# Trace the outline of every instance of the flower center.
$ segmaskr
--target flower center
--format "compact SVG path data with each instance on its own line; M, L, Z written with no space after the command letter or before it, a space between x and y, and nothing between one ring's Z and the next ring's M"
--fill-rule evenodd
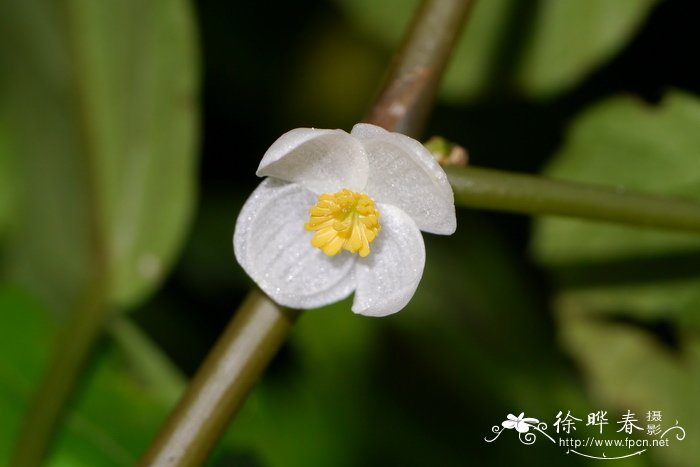
M347 189L343 189L335 194L321 194L316 204L309 209L310 219L304 224L305 229L316 232L311 240L312 245L322 250L326 255L331 256L338 254L343 249L366 258L370 251L369 244L373 242L381 228L378 221L379 215L372 199L363 193L356 193Z

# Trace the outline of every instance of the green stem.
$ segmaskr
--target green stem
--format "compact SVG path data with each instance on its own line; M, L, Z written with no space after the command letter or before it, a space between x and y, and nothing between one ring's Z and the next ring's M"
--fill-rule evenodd
M285 340L298 312L280 308L258 290L251 292L188 387L185 394L141 460L139 465L179 466L202 465L220 437L277 350ZM464 20L470 0L425 0L416 14L414 22L389 74L386 85L365 120L391 130L413 135L419 134L431 105L440 78Z
M456 204L465 207L480 208L528 214L546 214L606 221L666 229L700 232L700 203L686 200L626 192L622 190L582 183L559 181L528 175L510 173L474 167L462 168L447 168L448 177L454 190Z
M202 465L231 419L242 405L247 395L258 380L262 372L283 343L299 313L298 311L280 308L259 291L253 290L239 309L188 387L187 391L138 465L179 466Z

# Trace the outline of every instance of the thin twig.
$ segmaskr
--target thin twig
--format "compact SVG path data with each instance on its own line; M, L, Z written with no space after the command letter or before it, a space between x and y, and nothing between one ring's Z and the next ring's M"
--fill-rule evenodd
M555 180L534 176L473 167L459 168L447 168L448 176L454 191L456 204L465 207L513 212L525 214L542 214L581 218L673 230L700 232L700 203L695 201L643 194L603 186Z
M280 308L261 292L253 290L241 306L190 384L185 394L155 440L140 461L139 466L182 466L201 465L216 444L231 418L241 407L246 397L286 338L292 325L298 316L299 311Z
M416 137L420 136L428 115L432 107L439 83L473 2L469 0L429 0L422 3L417 12L401 47L394 59L387 78L383 87L364 121L378 125L390 130Z

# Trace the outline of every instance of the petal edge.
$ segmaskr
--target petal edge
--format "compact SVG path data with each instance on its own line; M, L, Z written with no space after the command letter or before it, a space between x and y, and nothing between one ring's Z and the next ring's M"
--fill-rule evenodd
M363 142L369 163L369 173L366 190L376 201L394 205L405 211L416 223L420 230L432 233L448 235L456 231L456 220L453 191L444 171L425 147L417 141L399 133L389 132L375 125L367 124L358 124L353 127L351 134Z
M264 292L279 304L294 308L314 308L338 301L348 296L355 287L354 272L355 258L349 255L339 255L329 258L310 244L310 234L303 227L308 207L314 203L315 195L299 185L269 178L264 180L251 195L242 208L236 223L233 240L236 259L245 271Z
M342 188L348 188L354 191L363 189L367 181L369 166L364 149L359 141L344 131L307 128L296 128L282 135L272 144L263 157L256 173L260 177L267 176L297 183L317 194L335 192Z
M425 262L425 251L423 239L420 231L410 216L395 206L381 204L377 206L382 224L382 230L373 244L373 250L368 257L358 259L356 266L356 289L352 307L352 311L358 314L377 317L384 316L400 311L410 300L414 294L422 276Z

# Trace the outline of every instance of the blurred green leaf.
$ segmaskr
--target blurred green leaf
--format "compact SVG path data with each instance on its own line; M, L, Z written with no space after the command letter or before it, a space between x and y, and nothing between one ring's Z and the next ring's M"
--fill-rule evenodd
M662 410L665 415L663 427L670 427L677 419L689 434L699 429L697 418L688 415L700 410L696 396L700 389L700 343L697 339L700 278L700 240L697 236L565 219L541 218L535 221L533 240L534 255L549 271L559 289L556 304L562 343L580 364L594 398L606 409L643 414L651 410ZM700 167L695 159L700 150L700 99L686 94L672 91L655 107L629 97L614 98L594 106L574 122L565 145L544 173L552 177L615 186L621 191L632 190L695 199L700 199ZM671 447L651 449L652 455L663 465L691 466L696 464L699 452L695 444L671 439Z
M65 430L60 435L49 465L92 466L131 466L144 449L174 401L172 376L164 387L160 381L136 378L125 356L119 348L109 345L96 359L91 377L91 388L69 411ZM0 403L0 465L6 465L21 416L48 360L54 325L45 309L19 289L2 286L0 290L0 328L6 331L0 341ZM153 361L140 345L142 357ZM180 379L178 393L185 383Z
M700 278L700 240L696 235L666 232L566 219L542 218L535 223L533 246L537 259L553 270L556 279L570 294L594 309L612 312L628 311L637 316L665 316L678 313L692 300L696 299ZM630 97L614 98L593 107L575 121L564 147L545 171L546 175L557 178L615 186L622 190L631 190L698 199L700 195L700 168L695 157L700 151L700 100L689 95L675 92L670 94L657 106L650 106Z
M121 349L110 345L97 359L90 383L90 387L78 401L67 418L67 428L60 433L53 456L56 463L65 458L79 459L82 465L90 466L101 465L133 465L145 450L184 388L185 380L180 376L177 394L173 392L172 378L162 388L159 382L152 379L139 378L129 365Z
M182 240L193 206L195 173L197 64L193 25L188 4L183 0L131 1L103 1L75 0L56 2L14 0L4 3L0 20L0 58L3 68L1 95L22 176L19 225L11 240L13 272L58 310L70 310L93 279L101 274L101 264L106 264L109 300L115 305L126 308L142 298L160 282Z
M605 0L545 0L535 1L513 0L489 0L476 2L470 18L443 81L442 98L453 101L468 101L479 97L496 86L515 87L524 93L536 96L553 94L571 88L621 49L633 36L655 4L657 0L624 0L612 2ZM396 47L418 1L392 0L377 2L370 0L338 0L356 24L378 40L392 47Z
M669 447L649 448L649 454L663 466L694 467L700 454L700 445L693 442L693 434L700 432L700 420L696 415L700 409L697 396L700 392L700 341L696 333L680 332L677 350L670 349L650 333L640 328L622 323L613 323L600 320L588 309L571 300L562 300L559 304L563 341L567 349L579 362L588 379L589 387L598 403L607 409L623 413L630 410L637 414L639 420L645 422L647 411L662 411L662 431L677 423L685 429L687 435L683 441L676 440L676 431L668 432Z
M1 240L10 223L14 210L14 204L16 201L17 182L16 177L15 162L8 143L6 122L0 117L0 238Z
M553 0L545 0L537 3L536 12L522 56L518 72L518 84L524 89L534 94L553 94L569 87L588 75L596 68L622 49L640 27L657 0L571 0L567 1Z
M6 465L14 437L14 432L20 420L28 395L32 389L32 383L38 379L43 368L42 361L48 353L50 340L47 338L52 327L48 320L48 316L38 304L19 291L6 287L0 287L0 328L3 332L0 342L0 401L0 464Z

